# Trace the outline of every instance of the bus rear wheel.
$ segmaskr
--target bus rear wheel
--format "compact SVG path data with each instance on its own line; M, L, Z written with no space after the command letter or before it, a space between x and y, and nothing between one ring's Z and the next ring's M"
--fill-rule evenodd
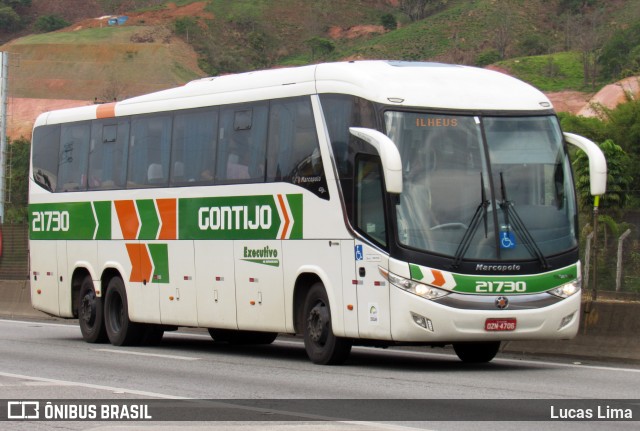
M144 325L133 322L129 319L128 310L128 305L124 283L120 277L114 277L109 282L104 302L105 326L110 343L116 346L133 345L139 345L144 334Z
M483 363L490 362L495 357L498 352L500 347L500 343L498 340L494 342L471 342L453 343L454 350L461 361L468 363Z
M271 332L247 331L224 329L209 328L208 331L214 342L221 342L236 345L248 345L271 344L276 338L278 334Z
M84 340L90 343L102 343L108 341L107 335L104 323L103 314L103 305L102 298L96 297L94 286L91 278L88 274L83 280L80 288L80 292L78 300L78 317L80 329Z
M332 330L330 307L327 294L323 284L318 282L311 287L307 295L304 308L304 343L306 352L310 360L316 364L325 365L335 365L344 363L350 354L352 344L351 340L343 338L336 337Z

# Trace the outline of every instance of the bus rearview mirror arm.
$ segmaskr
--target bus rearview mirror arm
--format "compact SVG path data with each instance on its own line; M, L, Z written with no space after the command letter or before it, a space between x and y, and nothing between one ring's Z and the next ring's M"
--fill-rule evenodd
M400 154L397 147L389 137L378 131L366 128L350 127L349 130L352 135L368 143L374 147L380 157L382 165L384 178L387 192L394 194L401 194L403 186L402 173L402 164Z
M584 137L570 133L564 133L564 137L567 142L578 147L586 153L589 159L590 191L591 195L596 196L602 195L606 192L607 170L607 165L605 157L601 149L592 141Z

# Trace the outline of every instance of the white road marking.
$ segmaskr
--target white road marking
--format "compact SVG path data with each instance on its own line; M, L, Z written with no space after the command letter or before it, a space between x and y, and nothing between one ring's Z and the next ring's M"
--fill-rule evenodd
M549 361L535 360L500 358L496 358L491 362L496 363L525 364L530 365L542 365L571 368L584 369L589 369L606 371L636 373L640 373L640 368L628 368L581 364L554 362ZM374 351L378 354L395 354L426 357L439 357L451 359L456 359L454 355L444 353L424 352L420 352L404 350L384 350L368 347L357 346L353 349L373 352ZM77 329L76 324L70 323L69 324L34 321L25 321L4 319L0 319L0 323L13 323L29 325L64 327ZM202 338L210 338L210 335L192 333L176 332L169 332L164 335L171 336L176 336ZM277 339L274 344L279 344L301 346L304 342L291 340L283 340ZM114 352L117 350L108 350Z
M102 385L98 385L81 382L77 382L39 377L29 376L4 372L0 372L0 376L19 379L41 382L65 386L75 386L108 391L116 393L122 393L164 399L191 399L191 398L145 391L136 390Z
M164 358L181 360L192 361L200 360L201 358L182 356L172 355L160 354L141 352L129 351L131 350L124 350L119 348L117 349L91 349L94 351L111 353L142 356Z

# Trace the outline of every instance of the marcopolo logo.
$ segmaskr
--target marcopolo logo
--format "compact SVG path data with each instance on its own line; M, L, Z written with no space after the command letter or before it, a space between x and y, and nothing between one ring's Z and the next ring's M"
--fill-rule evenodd
M180 199L178 204L179 220L179 239L298 239L302 238L302 218L303 210L301 193L291 195L266 195Z

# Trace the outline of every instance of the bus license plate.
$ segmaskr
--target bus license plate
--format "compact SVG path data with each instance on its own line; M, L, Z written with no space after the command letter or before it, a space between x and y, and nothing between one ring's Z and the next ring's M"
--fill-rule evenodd
M512 318L500 319L490 318L485 321L485 331L514 331L516 328L516 319Z

